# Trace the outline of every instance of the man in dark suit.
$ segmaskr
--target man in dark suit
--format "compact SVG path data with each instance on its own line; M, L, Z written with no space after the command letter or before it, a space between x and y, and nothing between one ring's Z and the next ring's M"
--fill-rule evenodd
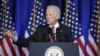
M14 31L6 30L6 35L7 35L13 39L14 43L20 46L28 46L29 44L29 42L52 42L50 43L59 42L71 42L72 41L71 38L72 35L71 34L70 28L64 25L58 23L59 17L60 19L60 14L61 14L60 10L57 6L53 5L49 5L47 8L46 13L46 21L47 25L42 26L38 27L36 31L35 31L33 35L26 39L18 39L20 38L16 37L16 33Z

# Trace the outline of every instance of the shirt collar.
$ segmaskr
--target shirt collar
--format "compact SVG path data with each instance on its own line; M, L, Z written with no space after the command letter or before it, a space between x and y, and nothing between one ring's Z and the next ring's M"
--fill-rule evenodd
M59 27L59 23L58 22L53 26L56 28L58 28ZM52 29L52 26L48 26L51 27Z

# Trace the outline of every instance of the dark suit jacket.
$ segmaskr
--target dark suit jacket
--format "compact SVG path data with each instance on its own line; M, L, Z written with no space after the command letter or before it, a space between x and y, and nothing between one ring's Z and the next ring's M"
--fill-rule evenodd
M18 39L18 40L15 44L19 45L20 46L24 46L22 47L27 46L29 46L29 42L50 42L49 35L50 34L49 29L51 29L47 26L49 25L45 25L45 26L38 27L36 31L37 32L33 32L35 33L27 39ZM56 42L71 42L72 41L71 37L72 39L71 35L72 36L70 28L64 25L60 25L60 26L56 32L57 32L56 38Z

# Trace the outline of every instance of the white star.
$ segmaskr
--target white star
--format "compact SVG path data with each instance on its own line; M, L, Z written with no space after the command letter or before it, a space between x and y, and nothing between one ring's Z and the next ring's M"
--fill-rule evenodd
M40 24L42 24L41 21Z
M11 28L10 24L8 27Z
M72 24L74 24L74 21L72 21Z
M1 35L3 32L0 32Z
M29 21L29 24L31 24L33 23Z
M46 22L46 20L43 20L43 22Z
M71 22L70 18L68 21Z
M74 32L77 34L77 31Z
M10 7L7 7L7 9L10 9Z
M94 26L92 23L89 25Z
M96 27L97 27L97 25L93 25Z
M64 24L63 20L61 23Z
M94 32L97 32L97 30L94 30Z
M74 15L75 15L75 12L71 13Z
M32 27L28 26L28 30L29 29Z
M68 0L68 3L70 3L70 0Z
M7 11L7 14L9 14L9 11Z
M77 21L75 24L78 25Z
M72 17L72 19L75 19L75 17Z
M74 2L73 5L74 6L75 6Z
M96 34L94 34L94 37L96 37Z
M35 7L38 8L38 6Z
M35 26L38 27L38 25Z
M96 10L93 11L96 12Z
M79 35L81 35L81 32L79 32Z
M10 25L12 22L13 21L9 21Z
M42 16L40 19L41 20L43 20Z
M72 25L71 27L73 28L75 26Z
M76 18L76 21L78 21L78 18Z
M66 17L62 17L63 21L65 18Z
M36 22L37 23L39 23L38 19Z
M31 13L31 17L33 14L34 13Z
M45 10L41 9L42 12Z
M40 11L38 11L38 14L40 14Z
M91 28L91 31L93 31L93 28Z
M69 27L72 25L68 24Z
M45 23L42 24L45 25Z
M8 18L8 15L5 17Z
M72 9L75 10L75 8Z
M33 33L34 32L29 33L32 35Z
M74 35L75 39L77 36L78 35Z
M35 2L38 4L39 2L40 1Z
M8 21L9 20L6 20L6 24Z
M80 27L79 30L82 30Z
M30 20L32 20L32 17L30 17Z
M43 13L41 13L41 16L43 16Z
M73 32L73 28L71 31Z
M70 18L73 16L69 15L69 19Z
M38 14L37 18L39 19L40 17Z
M3 27L0 28L3 29Z
M32 26L31 30L34 30Z
M1 21L1 16L0 19Z
M95 12L98 13L98 10Z
M75 29L78 29L78 27L75 27Z
M39 3L40 6L43 4Z
M10 17L10 20L12 20L12 17Z

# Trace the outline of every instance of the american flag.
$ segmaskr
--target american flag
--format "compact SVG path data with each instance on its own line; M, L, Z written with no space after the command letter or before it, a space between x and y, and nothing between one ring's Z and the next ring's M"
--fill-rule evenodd
M88 37L87 38L84 34L84 31L83 30L85 29L83 28L85 24L86 23L88 23L84 21L85 23L84 23L80 20L83 20L83 18L81 18L85 15L83 14L82 15L83 11L81 11L82 7L84 8L87 7L85 6L86 7L83 6L82 6L81 1L78 0L69 0L68 3L68 11L67 9L68 15L68 26L71 27L72 35L74 43L78 43L79 47L80 56L97 56L97 51L98 49L96 41L97 43L96 39L97 41L97 15L98 11L97 8L97 4L95 3L95 6L91 7L93 8L93 10L90 10L94 13L91 14L90 12L89 15L90 13L93 17L91 17L87 15L86 14L85 16L88 18L84 20L86 20L90 23L88 24L87 25L89 25L85 27L86 28L85 33L88 33ZM85 0L85 4L84 1L82 1L84 4L85 5L87 2ZM84 12L84 13L88 14L88 12ZM92 20L90 22L87 20ZM90 25L89 29L88 27ZM87 1L89 2L91 1ZM94 1L96 2L98 1ZM94 10L94 12L92 11Z
M37 27L41 25L45 25L46 24L45 15L45 4L44 6L42 2L41 1L43 0L36 0L36 14L35 12L36 16L36 19L35 17L36 21L36 26L34 27Z
M0 6L3 7L0 9L0 26L1 28L0 28L0 38L3 38L3 40L0 41L0 47L2 48L0 49L1 52L0 53L1 56L15 56L19 54L17 53L18 52L18 49L16 49L17 46L12 43L12 40L6 36L3 37L3 29L4 29L4 27L3 26L5 26L5 29L9 29L10 31L11 29L14 30L15 28L14 27L13 17L12 16L14 15L11 13L13 9L11 9L13 7L10 5L8 4L7 5L9 5L9 6L7 6L5 11L6 11L5 15L2 12L4 11L4 6L5 6L4 3L6 1L2 0L2 4ZM5 16L5 20L4 20L3 15ZM5 21L5 25L4 25L4 21ZM11 7L10 6L11 6ZM16 50L16 51L15 51Z
M3 8L0 8L0 28L1 26L0 31L0 38L4 37L3 36L3 32L4 26L3 28L4 24L3 24L5 20L5 29L11 30L15 30L16 32L16 30L15 26L19 26L15 23L19 21L15 21L15 18L17 20L15 15L16 15L17 10L16 12L15 8L15 4L13 3L16 1L12 0L8 0L6 5L8 5L6 7L6 11L3 7L5 6L4 4L4 0L2 0L2 4L0 6L1 7ZM28 56L29 55L29 51L28 48L20 47L14 44L13 45L12 39L11 39L6 36L5 36L3 40L0 41L0 56ZM28 17L28 22L27 20L28 24L26 28L28 29L26 29L24 38L27 37L28 37L26 33L27 31L29 36L31 33L32 35L33 28L32 30L33 18L30 18L33 16L33 9L32 9L31 10L32 13L29 14L30 20ZM33 7L33 4L35 4L30 0L28 0L28 2L27 1L27 0L24 2L26 4L25 2L29 3L30 3L30 2L31 1L31 3L32 4L30 4L32 7L30 8L33 8ZM20 2L17 0L16 3L17 6L18 5L19 6L19 4L18 4L17 3L23 2L21 0ZM6 12L5 16L2 12L5 10ZM6 17L4 21L3 15ZM20 19L22 18L17 18ZM25 24L24 22L23 24ZM17 9L19 8L16 6L18 8ZM26 7L25 8L26 10Z
M87 51L89 56L98 56L98 51L97 40L98 36L97 38L98 34L97 33L98 19L98 8L99 10L98 5L99 7L98 2L99 2L98 0L94 6L93 12L93 16L92 14L90 24L89 33L88 42L86 47L86 51Z
M45 21L46 17L45 19L46 15L45 16L46 13L46 7L49 5L57 5L60 9L62 14L60 20L58 21L62 24L65 24L66 20L66 14L65 13L66 9L66 5L65 7L66 3L66 0L36 0L36 14L35 12L36 16L35 18L36 22L36 27L40 26L41 25L45 25L46 23L46 19Z

